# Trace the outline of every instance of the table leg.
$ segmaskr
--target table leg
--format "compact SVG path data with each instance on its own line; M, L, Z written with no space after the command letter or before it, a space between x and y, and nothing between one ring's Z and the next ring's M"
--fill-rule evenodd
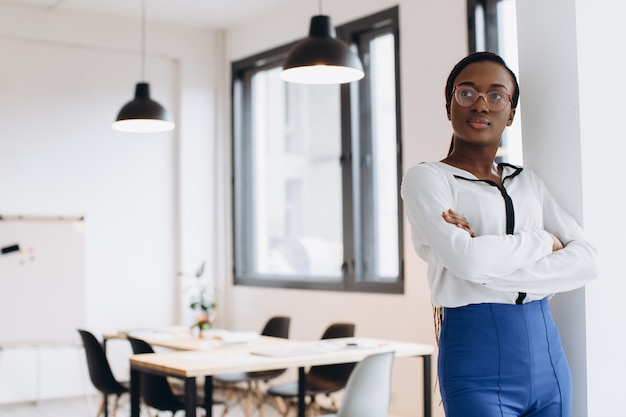
M212 376L205 376L204 395L204 407L206 411L206 417L212 417L213 393L213 387Z
M130 399L131 417L140 417L140 372L137 370L131 367L130 374Z
M306 381L306 377L304 367L299 367L298 370L298 417L305 417L306 410L305 399Z
M108 395L104 393L103 403L103 407L104 417L108 417L109 416L108 409ZM106 358L107 352L107 338L104 338L101 344L103 349L104 355Z
M423 355L423 385L424 407L424 417L431 417L432 413L432 383L431 379L432 371L431 367L432 355Z
M196 377L189 377L184 380L185 388L185 407L186 417L196 417L197 395Z

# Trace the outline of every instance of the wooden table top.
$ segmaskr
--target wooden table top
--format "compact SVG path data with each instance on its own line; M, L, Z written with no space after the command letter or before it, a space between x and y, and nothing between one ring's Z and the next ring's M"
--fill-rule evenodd
M235 343L218 343L214 340L194 337L166 338L144 338L147 342L156 346L168 347L179 351L150 354L134 355L130 357L131 367L139 370L154 371L185 378L235 372L270 370L283 368L333 364L359 361L371 354L393 350L396 357L402 357L432 355L434 349L432 345L390 340L358 337L309 341L298 341L264 336L260 336L253 340Z

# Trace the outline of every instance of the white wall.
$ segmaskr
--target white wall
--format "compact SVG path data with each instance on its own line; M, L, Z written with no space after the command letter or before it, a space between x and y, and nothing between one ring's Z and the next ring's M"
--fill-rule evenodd
M175 324L185 309L178 301L179 288L177 272L194 270L212 252L214 175L210 161L214 160L215 126L215 62L224 60L217 56L216 34L207 30L147 23L146 80L151 83L152 96L172 113L179 127L173 133L138 135L115 132L110 127L120 108L133 97L135 84L140 80L140 19L112 19L101 16L78 15L2 5L0 9L0 167L0 214L85 216L85 327L99 335L108 331ZM125 356L131 351L126 344L113 343L111 353L115 369L122 374L128 366ZM0 351L0 361L10 360L10 351ZM0 317L0 329L3 322L11 317Z
M618 0L601 0L594 3L576 0L579 90L580 102L580 121L582 156L583 207L585 227L598 246L601 257L601 277L586 288L587 350L587 369L588 416L606 416L623 414L623 377L626 373L626 358L621 347L626 345L626 337L621 320L624 316L622 295L626 293L626 265L623 260L623 237L626 233L626 227L623 222L614 220L626 205L626 195L619 180L623 174L623 156L626 152L626 136L623 125L626 103L622 98L626 92L626 87L623 83L626 56L616 45L617 40L626 39L626 27L620 17L626 13L626 4ZM610 91L605 95L603 86Z

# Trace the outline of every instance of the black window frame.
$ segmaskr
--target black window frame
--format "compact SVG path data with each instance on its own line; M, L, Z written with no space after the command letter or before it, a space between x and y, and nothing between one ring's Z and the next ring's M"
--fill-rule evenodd
M251 133L245 131L251 124L243 102L247 93L244 87L247 79L255 72L274 67L285 59L289 51L298 41L283 45L232 63L232 169L231 173L233 218L233 285L357 292L394 293L404 293L403 207L400 195L402 168L400 84L399 11L399 6L391 8L336 27L337 37L347 42L357 51L363 63L367 78L368 70L368 52L359 46L373 35L381 32L394 34L396 106L396 144L397 188L398 278L393 282L374 282L355 275L354 253L358 242L372 237L354 235L357 230L367 230L372 227L354 227L355 208L353 182L351 174L356 157L353 152L354 130L359 132L359 149L364 143L371 143L367 118L370 108L366 99L370 93L365 81L340 86L341 112L341 146L344 262L342 266L342 280L338 282L303 281L278 278L269 279L239 274L237 254L246 253L246 249L237 235L236 222L247 222L246 217L235 201L251 178L237 178L240 164L249 163L251 153L242 147L243 136ZM358 115L358 127L353 126L354 116ZM367 211L367 204L360 203L362 212ZM352 99L356 93L360 100ZM250 226L244 229L252 230Z
M478 33L483 33L485 37L481 40L484 44L483 50L501 54L500 45L498 6L503 0L467 0L468 44L469 53L478 52ZM506 149L509 142L508 133L506 130L502 136L501 147L504 149L502 154L495 157L496 162L508 162L506 155ZM478 7L482 8L483 20L483 27L479 30L477 26ZM522 117L519 110L516 118Z
M499 49L498 34L498 24L497 5L500 0L467 0L467 7L468 31L468 49L470 53L477 52L477 44L476 11L479 6L482 7L484 15L484 23L483 32L485 35L484 44L485 42L485 50L497 53Z

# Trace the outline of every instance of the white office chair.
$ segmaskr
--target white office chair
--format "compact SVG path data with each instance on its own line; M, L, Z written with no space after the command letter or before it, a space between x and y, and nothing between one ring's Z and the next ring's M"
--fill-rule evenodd
M319 417L386 417L390 401L391 381L391 374L394 355L394 352L385 352L368 356L356 365L348 380L341 405L337 414L328 414Z

